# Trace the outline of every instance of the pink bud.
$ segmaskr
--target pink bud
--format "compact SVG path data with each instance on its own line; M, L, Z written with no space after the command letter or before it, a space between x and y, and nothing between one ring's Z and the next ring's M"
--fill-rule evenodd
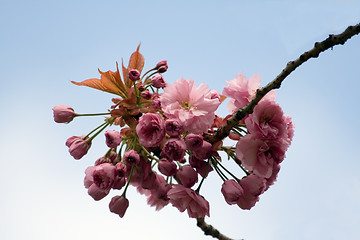
M52 108L54 117L54 121L58 123L67 123L71 122L76 115L76 114L73 109L73 108L70 107L65 105L57 105Z
M115 130L107 130L105 133L106 141L106 145L110 148L116 148L121 142L121 136L119 132Z
M151 80L151 83L153 87L158 88L162 88L166 86L166 83L161 74L157 74L153 76Z
M147 100L151 99L152 95L148 90L146 91L145 91L141 93L141 97L145 99L146 100Z
M160 98L156 98L152 100L152 106L156 109L161 109L161 103L159 99Z
M176 174L179 179L180 180L182 185L188 188L190 188L195 185L195 184L198 180L197 172L189 165L184 165L178 170Z
M224 182L222 186L221 191L224 197L226 202L231 205L234 204L236 204L241 196L242 196L244 192L240 184L234 180L228 180Z
M123 196L116 196L112 198L109 204L110 211L114 213L119 215L122 218L124 215L129 205L129 201Z
M181 134L183 133L184 129L183 127L177 120L173 119L167 119L165 123L165 129L167 134L171 137L177 137Z
M88 151L91 146L91 140L90 142L89 138L83 139L83 137L82 137L72 136L74 137L70 137L66 142L66 146L70 147L69 148L70 155L74 157L77 160L82 158Z
M127 165L130 166L139 164L140 160L140 155L134 150L131 150L127 151L124 155L124 160Z
M166 160L160 160L158 163L158 168L160 172L166 176L171 176L175 175L177 167L177 166L174 161L169 161L165 159Z
M128 77L129 75L130 80L135 81L139 80L140 78L141 73L136 69L131 69L129 72Z
M184 138L187 148L187 149L191 150L195 150L201 147L202 147L203 143L203 137L201 135L197 134L190 133Z
M166 72L168 68L167 62L166 60L162 60L164 61L160 61L159 64L158 62L155 68L156 69L157 69L159 73L161 73Z

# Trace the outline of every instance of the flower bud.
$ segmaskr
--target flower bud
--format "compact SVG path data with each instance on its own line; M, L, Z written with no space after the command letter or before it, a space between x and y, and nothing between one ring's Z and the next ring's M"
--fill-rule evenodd
M119 215L122 218L124 215L129 205L129 201L123 196L116 196L112 198L109 204L109 207L110 211L114 213Z
M176 174L177 176L180 180L182 185L188 188L190 188L195 185L195 184L198 180L197 172L189 165L184 165L178 170Z
M151 83L153 87L158 88L162 88L166 86L166 83L163 78L161 74L157 74L153 76L151 80Z
M192 150L196 150L198 148L202 147L203 143L203 137L201 135L197 134L190 133L184 138L187 148L187 149Z
M226 202L231 205L234 204L236 204L241 196L243 195L244 191L239 183L234 180L228 180L224 182L222 186L221 191L224 197Z
M140 155L134 150L131 150L127 151L124 155L124 160L127 165L130 166L139 164L140 160Z
M177 166L175 163L176 162L165 160L167 159L158 161L158 168L160 172L166 176L172 176L176 174Z
M151 99L152 95L148 90L146 91L145 91L141 93L141 97L145 99L146 100L147 100Z
M185 141L179 138L169 138L165 143L161 153L161 156L168 159L169 160L180 161L185 155L186 146Z
M121 142L121 137L119 132L115 130L107 130L105 133L106 141L106 145L110 148L116 148Z
M167 134L171 137L178 137L184 130L183 126L176 120L174 119L167 119L165 123L165 129Z
M74 137L70 137L66 142L66 146L70 147L69 148L70 155L74 157L77 160L82 158L88 151L91 146L91 142L88 138L84 139L83 137L72 136Z
M128 74L128 75L130 79L131 80L135 82L136 81L140 79L140 77L141 73L136 69L131 69Z
M157 69L159 73L161 73L166 72L168 68L167 62L166 60L162 60L164 61L160 61L159 64L158 62L155 68L156 69Z
M54 121L58 123L67 123L71 122L76 115L76 114L73 109L73 108L70 107L65 105L57 105L52 108L54 117Z

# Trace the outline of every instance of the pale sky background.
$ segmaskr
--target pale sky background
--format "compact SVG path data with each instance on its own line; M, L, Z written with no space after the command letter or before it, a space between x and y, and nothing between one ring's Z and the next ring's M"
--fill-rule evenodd
M251 1L56 1L12 1L0 0L0 130L1 134L0 143L0 239L8 240L123 239L208 239L187 215L170 206L158 212L146 205L146 199L131 188L128 194L130 205L123 220L108 210L108 203L115 192L99 202L94 201L83 186L84 170L107 151L102 134L95 140L89 154L79 161L75 161L68 153L64 143L68 137L87 133L100 123L101 118L80 118L67 125L54 123L51 108L58 104L70 105L79 113L104 112L110 105L110 94L70 84L70 80L79 81L99 76L97 68L106 71L115 69L115 62L124 58L125 64L140 42L147 70L161 60L168 59L169 69L164 76L170 83L181 77L194 79L198 85L203 81L211 88L221 92L227 80L233 79L237 73L243 72L247 77L260 73L263 86L278 75L288 62L313 47L314 42L324 40L329 34L342 32L346 27L360 22L360 2L355 0ZM300 67L287 78L278 92L277 99L286 114L291 115L296 126L295 136L278 177L278 182L262 195L260 200L252 210L246 211L226 204L220 192L221 182L216 174L203 184L202 194L210 201L210 217L207 221L234 239L261 240L360 239L360 184L359 129L360 117L359 100L360 76L359 72L360 36L355 36L343 46L336 46ZM218 113L223 116L228 113L225 105L220 107Z

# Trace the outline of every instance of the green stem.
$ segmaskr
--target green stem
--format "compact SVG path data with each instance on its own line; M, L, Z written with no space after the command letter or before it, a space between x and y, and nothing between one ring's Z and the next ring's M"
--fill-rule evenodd
M229 171L217 160L216 160L218 165L223 169L237 181L239 181L239 179Z
M81 116L97 116L104 115L108 115L111 113L95 113L93 114L76 114L75 118L76 117Z
M125 197L126 197L126 192L132 177L133 172L135 165L133 165L130 172L128 180L123 193L122 195Z
M97 132L91 137L90 138L89 140L91 141L99 134L110 124L106 122L104 126Z
M88 134L87 134L85 138L89 137L90 133L91 134L103 126L109 123L106 122L102 124L93 130Z
M195 191L195 192L199 193L201 187L206 177L206 176L208 173L209 166L210 164L209 165L210 160L208 160L207 163L205 170L204 176L202 178L201 183L200 181L199 185Z

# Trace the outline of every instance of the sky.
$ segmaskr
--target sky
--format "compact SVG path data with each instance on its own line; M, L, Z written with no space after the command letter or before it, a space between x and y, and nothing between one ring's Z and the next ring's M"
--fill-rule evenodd
M237 73L242 73L249 78L255 73L260 74L263 85L274 79L286 65L329 35L342 32L346 27L360 22L360 1L351 0L257 1L135 1L12 1L0 0L0 124L0 189L0 239L12 240L103 239L208 239L187 215L170 206L158 212L146 205L146 199L131 188L127 195L131 203L123 219L108 211L108 204L114 193L97 203L90 197L83 185L84 170L106 152L103 135L96 138L89 153L79 161L73 160L64 143L69 136L86 134L101 123L101 118L79 118L67 125L54 123L51 108L58 103L71 106L79 113L105 112L111 104L112 95L88 88L75 86L69 82L99 77L97 70L115 70L116 61L127 63L130 55L141 42L140 52L145 56L145 69L149 69L162 60L168 60L169 70L163 75L169 84L181 78L192 79L198 84L203 83L220 92ZM253 209L246 211L226 204L220 192L221 181L215 174L204 182L202 193L210 203L210 217L206 220L225 234L235 239L258 240L358 239L360 232L360 189L359 128L360 110L358 106L360 36L355 36L342 46L336 46L302 65L286 79L277 93L277 100L286 114L291 116L295 125L295 135L282 166L276 183L261 198ZM225 104L216 112L222 116L228 114ZM231 163L224 159L224 163L231 167Z

